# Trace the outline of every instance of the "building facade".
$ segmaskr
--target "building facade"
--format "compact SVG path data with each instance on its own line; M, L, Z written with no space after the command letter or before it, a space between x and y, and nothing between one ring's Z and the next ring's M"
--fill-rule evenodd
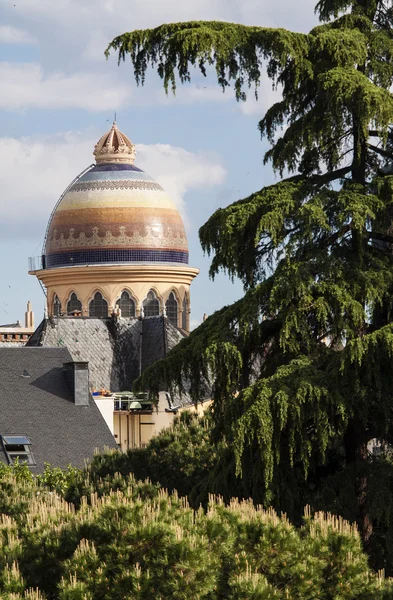
M175 205L159 184L135 165L135 146L114 122L112 128L100 138L94 149L95 162L72 181L60 198L49 219L42 255L37 264L31 258L29 272L37 277L47 294L47 315L28 342L28 346L65 346L75 361L83 361L89 364L89 386L98 407L120 447L124 450L145 445L153 435L171 424L175 413L192 404L187 397L172 398L163 388L156 406L136 401L124 404L115 399L124 396L132 399L132 383L142 372L156 361L165 358L168 352L188 334L190 327L190 285L200 270L189 265L188 244L182 219Z
M103 318L116 313L128 318L146 316L166 315L175 326L185 331L190 329L190 285L199 270L188 265L188 244L181 216L172 201L159 184L135 165L135 147L126 135L120 132L115 122L110 131L103 135L93 150L96 163L83 171L63 193L49 220L42 258L39 265L32 264L31 274L35 274L47 290L48 316L77 316Z
M24 326L19 320L16 323L0 325L0 347L24 347L34 332L34 314L32 310L32 306L30 301L28 301L25 316L25 322Z
M45 468L46 463L65 469L70 464L77 467L83 467L86 460L91 460L96 450L115 449L118 445L89 392L89 373L87 363L73 361L67 348L45 347L38 348L26 347L9 349L0 347L0 463L13 465L17 458L21 463L26 462L33 473L41 473Z

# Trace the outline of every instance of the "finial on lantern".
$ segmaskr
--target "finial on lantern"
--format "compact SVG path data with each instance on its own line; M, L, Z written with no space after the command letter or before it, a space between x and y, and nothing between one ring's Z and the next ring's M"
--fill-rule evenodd
M133 164L134 162L136 153L135 146L126 135L120 132L116 124L116 111L114 114L114 121L110 130L102 136L96 145L93 152L97 163L126 163Z

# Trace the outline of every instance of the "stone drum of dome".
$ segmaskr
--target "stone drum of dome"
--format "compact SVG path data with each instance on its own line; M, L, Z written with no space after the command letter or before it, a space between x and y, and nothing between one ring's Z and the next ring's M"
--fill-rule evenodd
M124 134L120 133L115 124L110 131L101 138L95 149L96 164L79 178L67 191L54 212L49 223L45 251L45 268L51 268L92 264L141 262L188 263L188 249L186 235L181 217L173 202L158 183L154 182L152 178L134 165L135 148Z

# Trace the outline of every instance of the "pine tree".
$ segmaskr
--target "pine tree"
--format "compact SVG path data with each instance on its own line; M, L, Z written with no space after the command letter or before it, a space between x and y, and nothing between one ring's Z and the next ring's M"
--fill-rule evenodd
M160 380L180 388L188 380L196 400L204 377L214 379L214 403L215 439L225 439L233 449L223 457L217 475L230 495L252 496L255 500L289 512L295 520L307 500L316 508L327 508L357 520L365 546L373 553L375 564L393 566L393 469L388 453L373 459L368 452L368 442L375 438L393 447L393 95L393 6L389 0L320 0L316 7L321 23L307 34L284 30L217 22L189 22L163 25L154 29L129 32L113 39L106 52L118 51L119 62L130 56L137 84L143 84L149 65L156 65L166 91L191 80L191 66L205 74L214 67L222 90L233 85L237 100L245 100L248 88L254 87L257 95L262 70L271 78L273 87L282 86L282 100L272 106L259 123L260 133L271 142L265 158L283 180L215 212L199 232L203 251L213 255L210 272L213 278L221 269L244 282L244 298L214 314L163 360L148 370L138 385L155 391Z
M0 473L0 490L4 484L11 491L0 498L0 597L5 600L149 600L283 600L294 599L387 600L393 597L393 580L370 571L357 528L342 519L321 512L313 516L306 510L302 528L295 528L285 516L280 517L271 509L255 508L250 501L233 500L227 506L219 499L210 498L208 510L192 510L185 499L158 488L150 497L142 497L139 491L148 485L129 477L120 477L116 474L106 480L106 492L100 496L104 481L95 481L97 491L84 498L77 509L47 487L42 480L12 469ZM87 488L92 484L88 468L79 472ZM59 469L47 469L45 475L58 479ZM15 511L15 506L24 507L23 512Z

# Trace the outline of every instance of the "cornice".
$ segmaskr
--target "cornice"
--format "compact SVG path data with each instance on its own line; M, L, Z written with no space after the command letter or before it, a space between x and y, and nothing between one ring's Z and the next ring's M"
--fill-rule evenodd
M147 282L152 281L174 283L178 282L189 283L198 275L199 269L185 265L166 265L161 262L156 265L137 264L117 265L103 265L81 266L64 267L34 271L30 271L29 274L37 276L46 286L50 285L72 283L91 283L99 281L106 283L120 283L124 281L133 282Z

